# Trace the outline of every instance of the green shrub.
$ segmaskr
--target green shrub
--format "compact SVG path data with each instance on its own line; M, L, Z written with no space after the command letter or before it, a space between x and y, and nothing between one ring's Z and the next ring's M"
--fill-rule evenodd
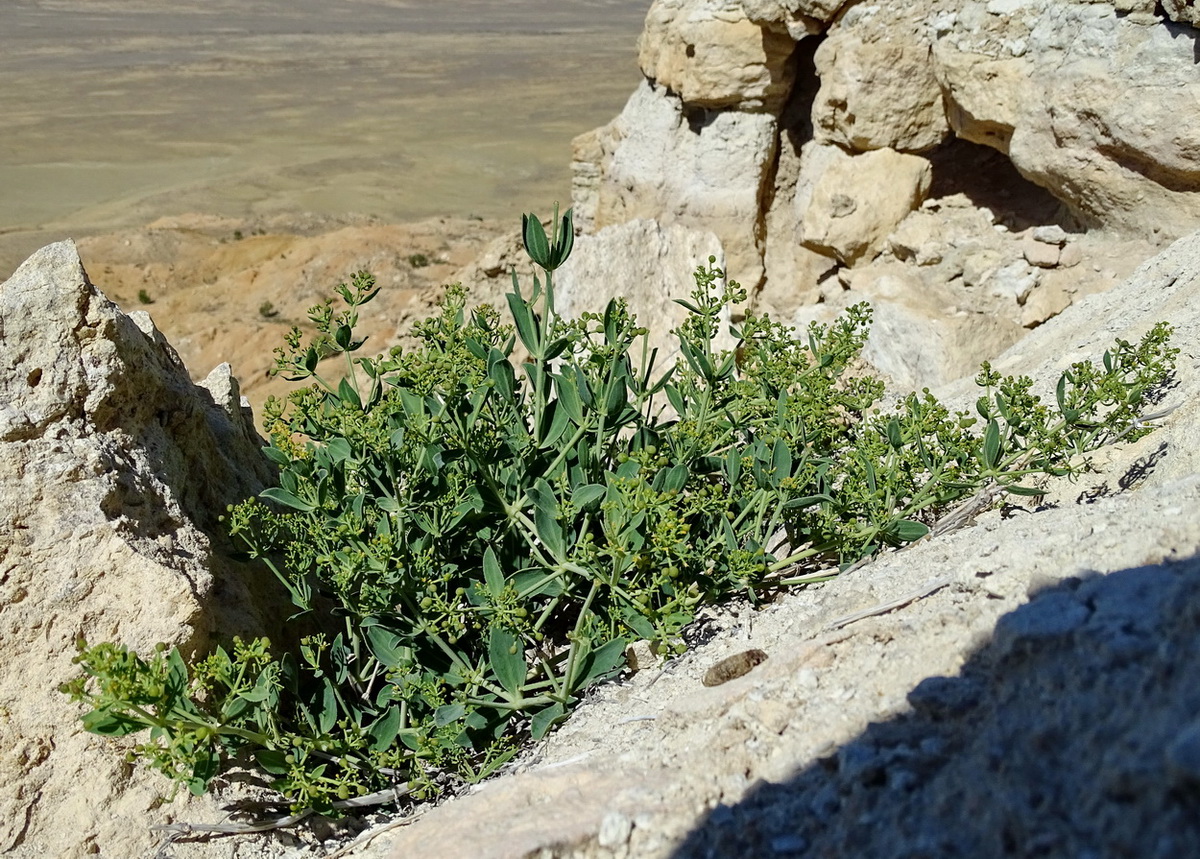
M407 259L413 269L426 267L430 265L430 261L427 255L423 253L415 253L408 256Z
M265 319L270 319L279 315L279 310L274 306L272 302L268 300L261 303L259 307L260 316Z
M439 315L417 326L418 349L358 359L357 313L379 291L365 272L337 289L347 308L335 313L329 301L310 311L319 336L307 346L293 329L277 365L290 378L314 383L267 408L268 457L280 467L279 484L229 512L230 531L276 572L312 634L276 651L264 640L238 642L190 665L166 648L144 659L113 643L81 648L83 675L66 689L93 709L83 718L89 731L117 735L152 728L137 754L199 793L231 758L254 759L295 807L334 812L345 799L402 784L418 795L434 794L445 771L479 779L509 758L525 736L540 737L567 713L586 687L621 670L626 645L645 638L679 649L678 636L700 606L828 579L858 558L920 538L947 507L988 485L1023 496L1040 494L1028 477L1071 474L1089 449L1148 431L1136 422L1139 405L1172 369L1167 326L1159 325L1137 345L1119 341L1098 366L1077 363L1061 378L1053 407L1037 399L1028 378L1002 378L985 365L976 415L950 412L925 391L880 413L881 382L849 371L867 337L870 309L859 304L832 326L813 325L803 334L754 314L733 330L735 349L715 349L722 311L746 293L710 262L697 270L687 320L675 331L681 358L661 371L638 323L621 300L573 320L555 317L553 272L570 254L573 232L569 211L548 238L537 218L524 218L525 248L545 273L524 295L514 273L507 324L493 307L468 310L462 288L449 289ZM325 378L317 362L327 352L345 356L345 379ZM529 359L514 366L517 340Z
M154 303L153 299L145 288L139 290L137 297L140 304L147 305Z

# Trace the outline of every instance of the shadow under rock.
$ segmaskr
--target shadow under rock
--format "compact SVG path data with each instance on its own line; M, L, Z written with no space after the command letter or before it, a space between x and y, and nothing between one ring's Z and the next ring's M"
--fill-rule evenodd
M1182 562L1129 569L1108 575L1068 580L1036 594L1027 604L1001 618L990 641L970 658L958 677L926 678L909 695L912 712L868 727L859 737L784 783L760 786L735 806L719 806L703 819L674 855L679 859L738 856L887 857L1200 857L1200 558Z

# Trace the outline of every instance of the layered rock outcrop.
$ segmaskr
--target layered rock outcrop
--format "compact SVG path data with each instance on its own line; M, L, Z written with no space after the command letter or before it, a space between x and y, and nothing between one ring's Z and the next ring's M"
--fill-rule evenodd
M20 857L141 856L153 853L150 810L161 820L186 811L183 799L159 809L172 786L159 775L125 764L111 742L82 732L79 709L56 689L75 676L76 639L117 640L145 652L162 640L193 652L219 636L268 629L270 615L287 607L258 571L236 562L216 520L226 505L256 493L272 476L228 365L219 366L198 386L145 312L125 315L90 283L72 243L63 241L34 254L0 289L0 593L0 783L0 852ZM216 816L216 807L191 805L193 815Z
M731 275L758 291L759 306L798 323L827 316L850 298L897 303L913 311L937 294L942 308L900 352L934 340L1007 345L1078 298L1109 287L1162 244L1200 227L1200 82L1195 8L1182 0L1159 6L1149 0L938 0L859 2L836 0L655 0L647 16L639 57L645 79L616 120L576 140L574 202L584 235L639 218L715 233L724 247ZM975 228L950 240L927 216L926 201L937 209L974 209ZM945 374L930 379L896 376L901 385L944 382L987 355L981 347L946 355ZM1041 247L1031 230L1055 225L1068 234L1057 255ZM911 289L895 295L896 262L906 266ZM835 282L852 295L838 299Z

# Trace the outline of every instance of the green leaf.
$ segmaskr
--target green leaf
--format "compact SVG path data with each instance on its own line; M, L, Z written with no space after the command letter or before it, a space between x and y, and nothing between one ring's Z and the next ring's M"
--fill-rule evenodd
M485 551L483 559L483 571L488 591L495 598L499 598L504 590L505 578L493 548L489 546Z
M544 228L535 214L522 214L522 230L524 247L527 253L533 261L543 268L548 269L552 268L551 264L549 243Z
M785 510L802 509L822 503L833 503L834 499L831 496L823 494L818 494L790 499L783 504L781 509Z
M911 520L899 520L888 531L889 535L902 542L911 542L920 539L929 533L929 527L919 521Z
M371 747L372 751L379 752L385 751L393 745L401 727L401 713L399 707L390 707L382 718L375 721L366 732L374 739Z
M604 485L592 483L577 487L573 492L571 498L572 506L579 510L595 511L607 491Z
M982 463L986 469L993 470L997 467L1000 457L1000 431L999 424L995 419L991 419L986 427L982 455Z
M617 320L617 303L615 298L609 300L603 313L602 320L603 329L606 342L610 344L614 344L618 341Z
M732 486L736 485L740 477L742 465L742 451L735 446L730 448L726 455L724 467L727 481Z
M127 735L144 729L148 726L125 716L111 712L105 709L98 709L85 714L81 720L84 729L95 734L117 737Z
M622 638L617 638L590 652L583 662L582 672L575 688L584 688L614 672L624 660L624 654L628 642Z
M773 473L771 483L772 487L778 487L782 479L791 476L793 461L791 451L785 442L780 439L775 442L772 452L772 469Z
M529 490L530 497L534 504L534 522L538 536L550 551L556 560L562 560L566 553L562 527L559 521L559 508L553 491L544 479L539 478Z
M274 749L258 749L253 752L256 762L267 772L274 775L285 775L289 770L289 766L286 761L286 752Z
M646 640L655 638L656 633L654 626L647 618L631 608L626 608L622 613L626 626L634 632L637 638Z
M550 343L542 357L543 360L548 361L553 360L563 353L572 340L568 337L562 337Z
M686 414L686 403L681 393L675 385L667 385L665 389L668 399L677 415L682 416Z
M635 460L631 459L619 465L615 472L615 476L622 479L630 479L638 475L641 468L640 464Z
M1004 485L1004 491L1011 494L1025 496L1041 496L1046 494L1047 490L1034 487L1028 487L1015 484Z
M260 496L276 502L285 506L304 512L311 512L315 510L315 506L280 487L271 487L261 491Z
M489 638L488 653L491 667L502 687L514 697L519 697L525 681L527 670L524 654L515 636L508 630L498 627L493 627Z
M511 402L514 396L515 386L515 375L512 367L508 360L501 355L498 350L493 350L492 358L499 356L499 360L489 361L488 375L494 384L496 392L507 402Z
M563 719L565 715L565 706L561 703L556 703L534 714L531 720L531 735L533 739L538 740L545 736L552 726Z
M366 636L372 653L379 662L387 668L392 670L407 668L412 662L412 650L401 643L405 640L400 635L377 623L366 627Z
M886 431L889 443L895 450L899 451L903 446L903 438L899 422L894 418L887 423Z
M549 416L549 426L543 436L542 447L547 448L551 447L562 438L567 429L572 424L566 408L560 406L559 401L553 401L543 414L543 422Z
M561 594L564 590L560 577L554 573L548 573L542 569L517 573L513 578L513 584L521 598L540 595L553 597Z
M663 490L668 491L678 491L682 490L689 476L689 470L686 464L680 463L672 467L664 472Z
M336 463L343 462L351 457L352 451L349 441L341 437L334 437L325 442L325 450L329 455L332 461Z
M565 375L552 375L555 389L557 393L557 402L559 406L576 425L582 425L584 421L582 405L577 388L573 380Z
M540 331L531 307L518 293L508 293L506 298L520 338L527 351L534 357L538 357L540 353Z
M269 446L261 448L262 452L266 458L277 465L284 466L290 465L293 457L281 450L272 446Z
M338 710L336 695L332 682L329 678L325 678L323 683L322 696L319 710L316 715L316 726L319 733L323 735L329 734L337 722Z
M346 405L361 409L362 405L358 392L350 384L347 379L343 378L339 383L338 392L339 399Z
M187 782L189 790L193 795L200 796L206 792L209 783L219 770L220 758L216 751L210 745L206 748L198 749L193 753L196 757L193 763L192 776Z
M437 727L444 727L462 718L466 713L466 706L460 703L442 705L436 709L434 713L434 722Z
M1009 423L1011 424L1013 420L1009 402L1003 394L997 393L994 398L1001 416Z
M1060 378L1057 384L1055 394L1057 403L1060 413L1065 413L1066 409L1065 402L1065 393L1067 381L1067 377L1065 373Z
M627 403L628 397L624 378L615 378L606 392L605 412L606 418L610 421L616 417Z

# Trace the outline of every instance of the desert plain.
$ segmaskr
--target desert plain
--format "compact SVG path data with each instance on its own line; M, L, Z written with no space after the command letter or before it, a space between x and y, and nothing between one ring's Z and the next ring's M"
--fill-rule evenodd
M570 138L612 118L637 81L636 40L649 0L255 0L5 0L0 18L0 279L6 278L27 255L50 241L140 227L160 219L194 213L231 219L271 218L278 229L291 219L313 232L323 219L369 218L388 224L441 216L511 220L523 210L569 200Z

